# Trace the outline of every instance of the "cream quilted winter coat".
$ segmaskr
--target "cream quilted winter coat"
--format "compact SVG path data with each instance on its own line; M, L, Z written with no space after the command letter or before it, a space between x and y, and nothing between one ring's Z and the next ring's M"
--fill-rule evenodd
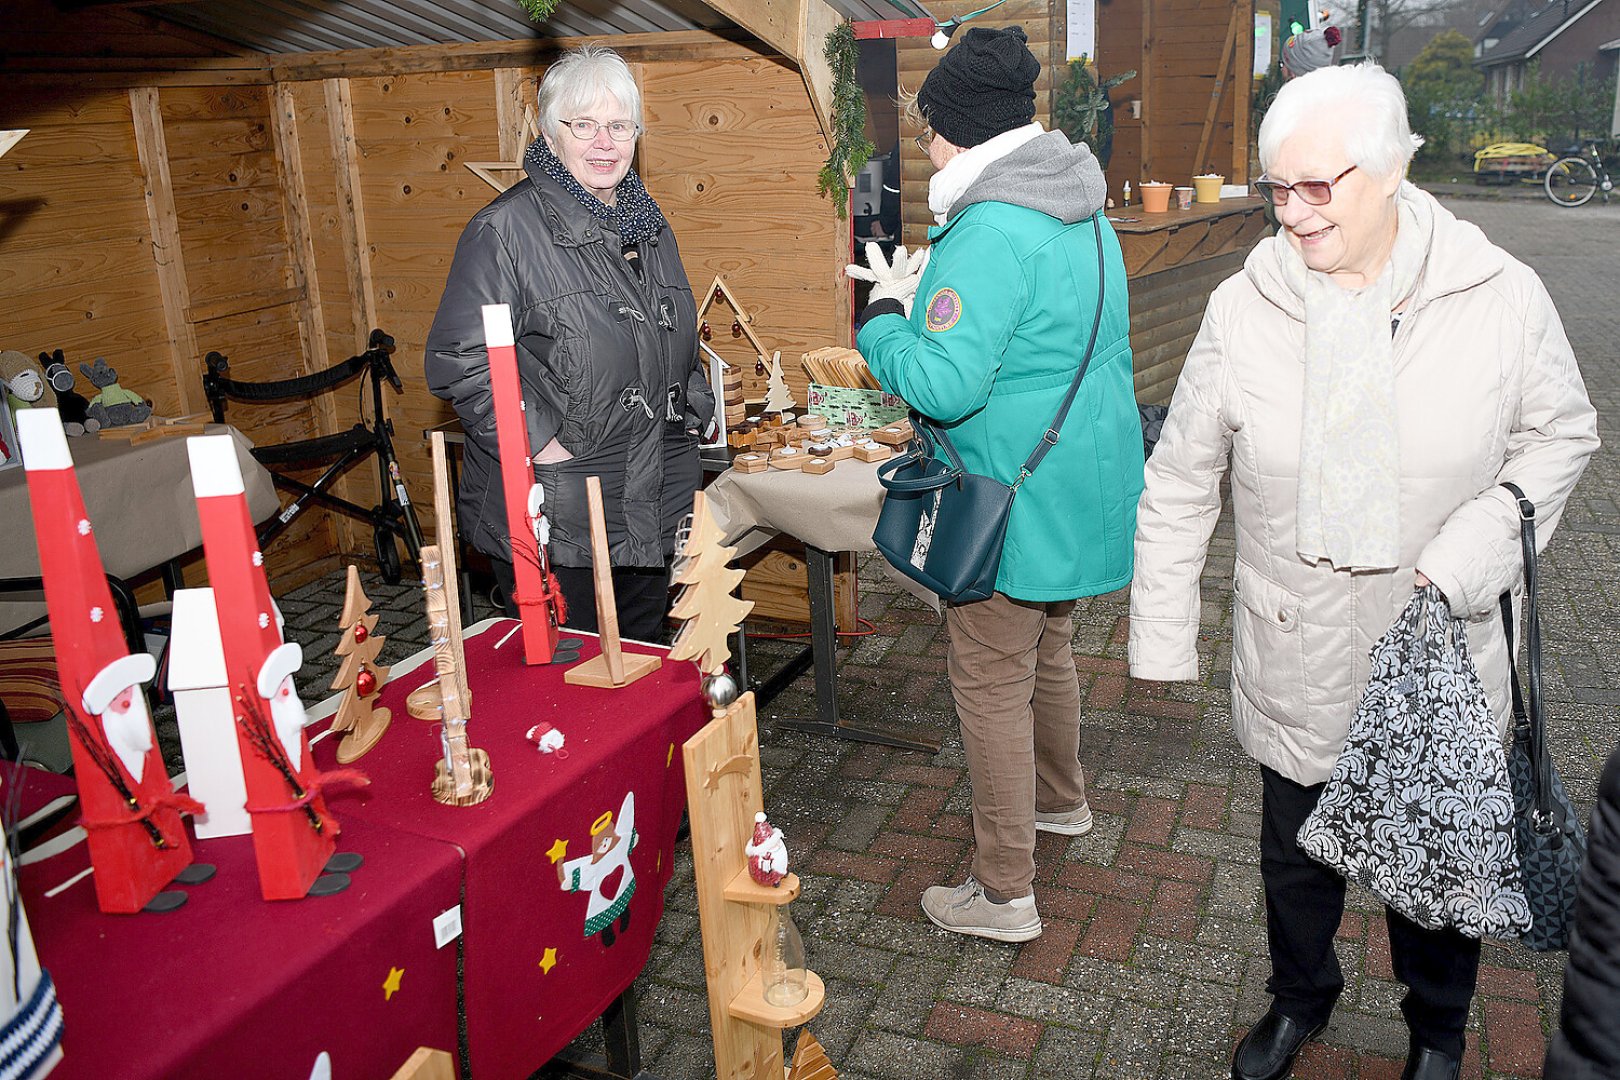
M1326 781L1369 673L1369 651L1410 597L1418 568L1446 594L1454 613L1468 617L1470 648L1503 727L1509 717L1506 654L1497 597L1521 579L1519 528L1513 501L1499 482L1515 481L1537 506L1537 541L1546 544L1597 441L1595 415L1558 315L1538 276L1436 203L1433 247L1394 340L1401 466L1399 570L1351 573L1304 562L1295 552L1295 515L1304 355L1303 303L1285 286L1279 263L1284 237L1267 238L1213 295L1176 389L1161 440L1148 462L1138 521L1129 649L1131 675L1148 680L1196 680L1200 574L1220 507L1220 478L1229 471L1236 527L1232 685L1234 730L1246 752L1302 785Z

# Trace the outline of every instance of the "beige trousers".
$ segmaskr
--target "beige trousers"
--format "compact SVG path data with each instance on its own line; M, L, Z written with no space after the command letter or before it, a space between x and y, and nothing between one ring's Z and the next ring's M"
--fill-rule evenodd
M1078 757L1080 730L1080 698L1072 648L1074 601L1044 603L1019 601L998 593L986 600L945 608L949 640L948 668L970 774L976 847L972 874L997 900L1030 896L1034 877L1035 812L1068 812L1085 804L1084 780Z

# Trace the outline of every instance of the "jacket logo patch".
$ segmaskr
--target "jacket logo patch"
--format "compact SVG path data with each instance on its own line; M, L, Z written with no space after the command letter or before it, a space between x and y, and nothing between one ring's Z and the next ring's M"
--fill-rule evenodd
M962 303L959 296L954 289L947 287L938 290L929 301L926 310L926 325L928 330L938 333L948 330L958 323L962 313Z

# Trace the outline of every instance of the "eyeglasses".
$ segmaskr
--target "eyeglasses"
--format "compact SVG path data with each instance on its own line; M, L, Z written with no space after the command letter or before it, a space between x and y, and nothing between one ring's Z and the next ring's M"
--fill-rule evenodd
M914 137L914 143L922 153L928 153L930 144L934 137L934 130L930 127L925 129L922 133Z
M1333 186L1359 166L1352 165L1331 180L1303 180L1290 184L1285 184L1263 177L1255 181L1255 187L1262 198L1272 206L1281 207L1288 203L1291 193L1297 193L1305 204L1316 206L1327 205L1331 200Z
M578 140L590 140L595 138L601 128L606 127L612 140L616 142L624 142L633 139L639 133L640 125L627 121L616 121L605 124L589 117L562 121Z

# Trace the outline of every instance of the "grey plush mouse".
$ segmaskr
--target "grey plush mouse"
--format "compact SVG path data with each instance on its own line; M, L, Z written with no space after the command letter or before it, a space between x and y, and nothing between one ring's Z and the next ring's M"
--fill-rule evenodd
M116 427L142 423L152 415L152 408L136 394L121 387L118 382L117 372L109 365L104 357L97 357L93 365L81 363L79 369L99 391L89 402L88 416L96 420L101 427Z

